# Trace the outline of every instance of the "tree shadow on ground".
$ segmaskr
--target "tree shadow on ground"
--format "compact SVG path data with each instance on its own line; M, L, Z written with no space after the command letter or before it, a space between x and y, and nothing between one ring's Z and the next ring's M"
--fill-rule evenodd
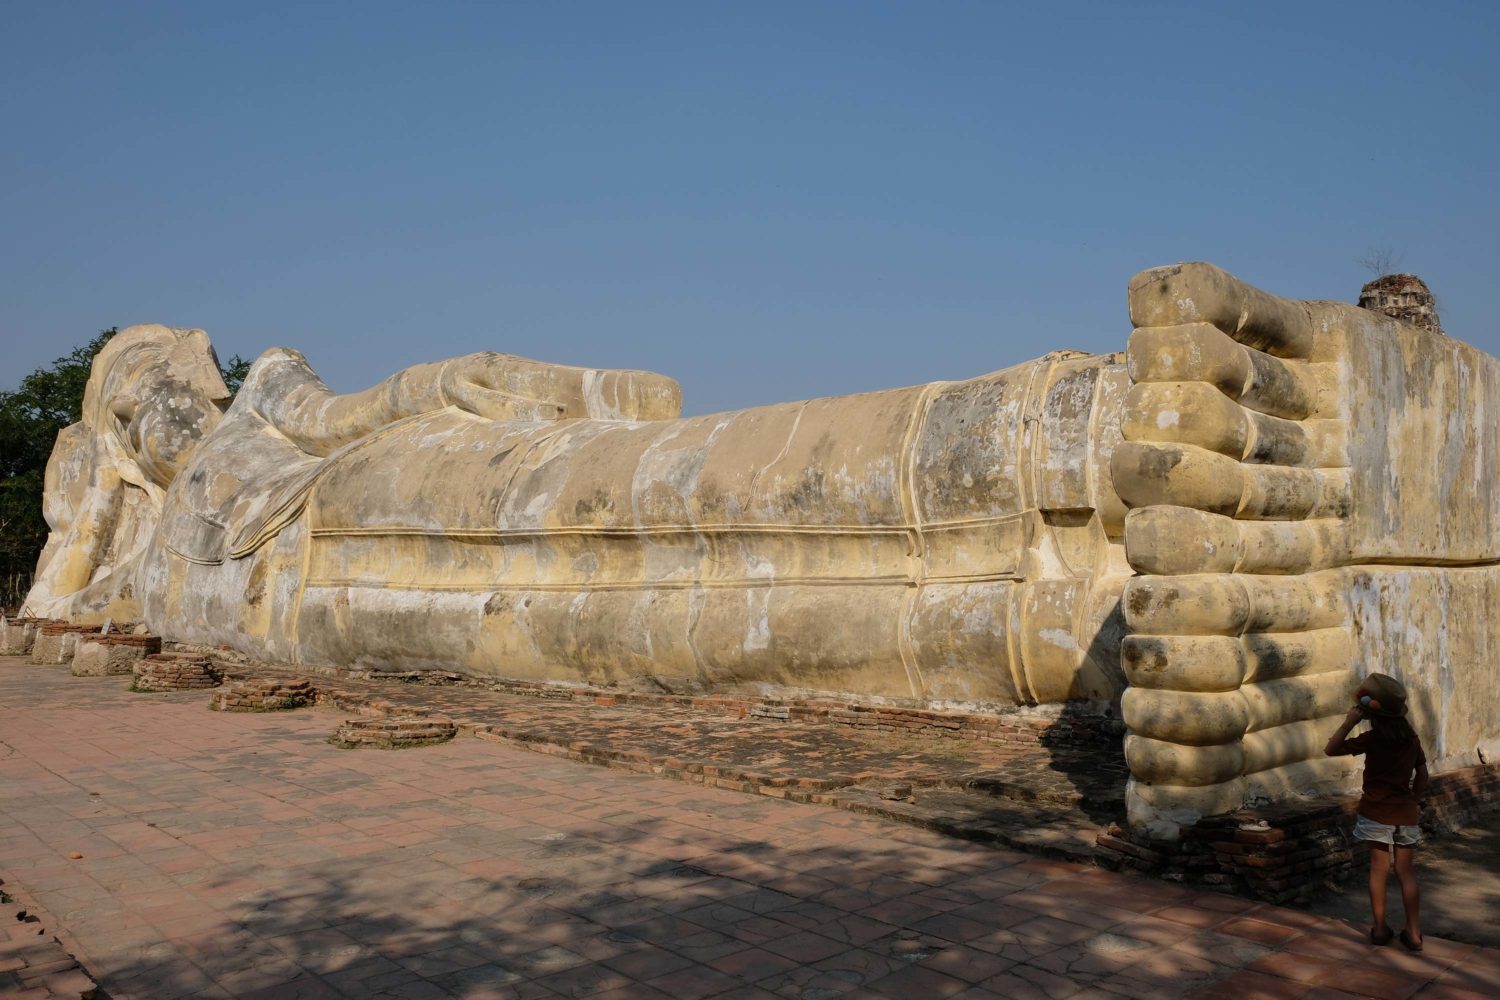
M231 996L245 1000L355 996L377 998L621 997L708 996L753 984L776 996L829 1000L857 987L879 984L894 996L923 995L923 984L973 983L999 976L1019 989L1044 988L1058 977L1101 981L1139 967L1155 945L1110 927L1134 914L1104 906L1080 906L1078 897L1101 873L1073 871L1007 851L977 851L919 830L893 828L878 840L792 851L755 838L704 834L702 844L672 839L682 828L620 809L546 830L497 831L478 825L458 827L422 848L277 871L235 862L205 880L205 888L243 887L226 913L97 970L106 988L133 997ZM845 815L803 806L788 813L791 834L810 845L845 827ZM694 804L726 826L765 820L785 803L704 801ZM1206 983L1231 969L1202 962L1186 972L1186 982ZM474 876L456 883L445 860L472 853ZM1247 942L1215 934L1219 946L1240 949L1246 962L1264 952ZM1173 892L1142 884L1165 906ZM1138 981L1154 982L1148 969L1138 968Z

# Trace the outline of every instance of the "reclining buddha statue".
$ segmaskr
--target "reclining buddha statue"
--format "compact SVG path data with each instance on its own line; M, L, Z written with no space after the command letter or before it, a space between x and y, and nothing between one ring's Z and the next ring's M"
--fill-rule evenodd
M364 393L334 395L295 351L276 347L258 358L231 404L204 332L143 325L120 332L95 359L81 422L61 432L47 475L45 510L52 532L26 605L30 613L78 620L139 619L170 640L227 646L258 659L693 691L785 692L985 710L1084 703L1117 707L1127 726L1131 821L1167 835L1195 816L1348 782L1350 762L1317 753L1364 672L1394 672L1406 682L1431 758L1456 766L1497 747L1500 727L1481 706L1500 700L1500 492L1488 487L1500 465L1500 361L1441 333L1342 303L1289 301L1257 290L1205 263L1146 270L1131 282L1129 350L1109 356L1064 351L978 378L682 418L678 384L661 374L562 367L489 352L408 368Z

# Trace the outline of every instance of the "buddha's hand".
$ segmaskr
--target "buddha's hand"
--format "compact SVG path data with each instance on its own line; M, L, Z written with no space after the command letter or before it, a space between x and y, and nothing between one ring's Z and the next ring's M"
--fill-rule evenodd
M680 390L675 380L649 372L582 368L544 363L506 354L483 352L442 362L439 383L442 402L486 418L497 420L553 420L579 418L626 420L670 419L680 411Z
M442 402L484 418L496 420L557 420L567 415L567 401L557 398L557 391L529 370L547 367L527 360L494 352L482 352L452 359L441 364L438 382Z

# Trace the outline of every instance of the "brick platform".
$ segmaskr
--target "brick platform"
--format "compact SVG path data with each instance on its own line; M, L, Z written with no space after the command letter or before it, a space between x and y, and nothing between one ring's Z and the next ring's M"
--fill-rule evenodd
M435 688L453 688L556 703L690 712L702 715L837 727L873 733L946 738L1025 749L1096 751L1109 758L1121 758L1119 773L1124 774L1122 743L1126 728L1115 710L1103 705L1079 704L1028 707L994 713L924 709L907 706L861 703L838 699L666 694L543 682L480 678L442 671L387 671L304 664L294 669L298 673L339 681L347 688L395 690L408 687L427 692ZM176 648L208 656L238 676L293 673L294 667L248 660L226 648L177 643Z
M1174 842L1154 841L1130 834L1114 824L1097 838L1100 846L1119 854L1125 867L1161 874L1174 880L1218 886L1274 902L1305 900L1317 895L1327 882L1342 880L1365 861L1369 846L1352 838L1358 796L1314 804L1288 804L1203 818ZM1423 803L1422 825L1429 834L1455 829L1479 815L1500 809L1500 766L1488 765L1435 775Z
M1094 841L1101 827L1123 815L1124 761L1108 719L1092 716L1016 719L885 708L849 712L862 726L834 717L835 707L784 717L755 709L775 706L771 701L631 695L556 686L475 683L453 674L383 674L326 671L316 674L317 704L374 718L440 714L483 741L512 744L537 753L768 797L819 804L887 818L987 844L1018 847L1044 855L1091 863L1118 864L1118 855L1099 849ZM231 678L296 676L261 664L234 664L221 664ZM892 795L895 786L909 786L909 794Z
M79 635L98 634L102 626L79 625L57 620L49 620L39 623L31 654L31 661L36 664L51 665L69 664L74 654Z
M123 633L80 636L76 641L70 672L75 676L106 676L131 674L136 663L145 657L161 651L162 639L158 636Z
M222 674L207 658L191 655L158 653L147 656L133 664L134 681L131 689L138 692L153 693L214 688L222 684Z
M445 742L454 738L458 728L448 719L401 716L386 718L369 718L348 720L338 728L330 742L344 749L398 749L425 746Z
M851 702L838 699L807 699L718 695L672 695L527 681L481 680L451 673L405 671L395 672L330 668L327 673L340 678L427 685L478 687L516 696L608 706L687 709L706 714L848 727L867 731L986 741L1024 747L1117 747L1124 735L1124 726L1118 715L1102 706L1040 707L993 713L935 710Z
M216 711L278 711L300 708L312 704L316 693L306 678L283 679L260 677L244 680L214 692L210 699L209 708Z

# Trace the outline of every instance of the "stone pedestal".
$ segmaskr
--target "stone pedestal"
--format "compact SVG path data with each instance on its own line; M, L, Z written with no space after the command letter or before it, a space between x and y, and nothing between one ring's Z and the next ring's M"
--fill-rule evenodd
M0 620L0 655L27 655L31 653L38 626L44 619L32 617L7 617Z
M336 746L348 749L366 748L383 749L397 749L428 745L452 740L456 733L456 726L452 721L444 718L419 717L353 719L346 721L329 740Z
M217 688L222 682L222 676L208 658L190 655L157 653L144 657L133 664L134 681L132 690L149 693Z
M102 630L100 625L78 625L56 620L41 623L32 647L31 661L38 664L57 665L70 663L75 652L77 639L82 635L96 635Z
M162 641L159 636L114 633L106 635L82 635L77 640L71 668L73 676L102 676L131 674L136 663L149 655L160 652Z
M215 692L210 702L210 709L218 711L273 711L300 708L312 703L315 693L310 681L305 678L289 679L257 678L239 682Z

